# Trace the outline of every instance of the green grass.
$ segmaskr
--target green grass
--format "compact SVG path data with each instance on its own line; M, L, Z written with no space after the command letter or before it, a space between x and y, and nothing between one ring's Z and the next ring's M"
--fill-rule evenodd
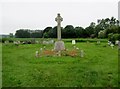
M7 45L3 44L2 49L2 66L3 70L2 75L2 83L3 87L15 87L19 86L24 87L45 87L43 86L52 87L108 87L106 86L118 87L118 50L117 46L113 47L115 48L113 49L107 45L107 42L101 42L100 46L95 44L97 43L91 42L93 43L80 42L76 44L76 46L85 51L85 56L82 58L78 56L77 57L63 56L62 57L52 56L47 57L47 56L36 58L35 55L35 51L40 49L40 48L44 46L45 45L37 44L30 44L15 46L13 44L9 44ZM74 48L70 42L65 42L65 44L66 48L70 50L70 49ZM53 45L46 45L46 49L51 49L55 46Z
M0 88L2 88L2 44L0 44Z

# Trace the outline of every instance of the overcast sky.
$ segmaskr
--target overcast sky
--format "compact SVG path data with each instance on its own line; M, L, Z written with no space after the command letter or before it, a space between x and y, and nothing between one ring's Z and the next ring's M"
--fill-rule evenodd
M44 27L50 26L54 27L57 23L55 22L55 18L57 15L57 13L60 13L63 18L62 27L65 27L66 25L81 26L85 28L85 27L89 26L91 22L97 22L97 19L100 19L109 17L109 18L113 16L118 19L118 1L120 0L80 0L82 1L74 0L58 0L60 1L52 0L13 0L2 0L0 6L1 6L0 11L2 13L1 16L1 27L0 34L4 34L15 33L15 31L22 28L27 29L31 29L35 30L38 29L42 30L46 28Z

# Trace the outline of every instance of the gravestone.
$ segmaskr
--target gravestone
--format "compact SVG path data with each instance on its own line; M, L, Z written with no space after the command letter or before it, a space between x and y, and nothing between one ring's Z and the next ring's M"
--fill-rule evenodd
M115 40L115 44L118 45L119 41L118 39L116 42Z
M36 50L36 55L34 56L38 57L39 56L39 52L37 51Z
M54 40L49 40L47 41L43 41L43 44L53 44L54 42Z
M46 50L46 46L44 46L43 49Z
M84 57L84 51L82 49L80 52L80 57Z
M75 45L76 43L76 41L74 40L72 40L72 44Z
M108 41L108 42L109 47L112 43L111 41Z
M40 48L40 52L41 54L43 49L41 48Z
M10 42L8 41L3 42L6 44L7 44Z
M110 45L113 50L114 45L115 44L112 44Z
M55 20L57 23L57 41L55 43L54 50L60 52L58 51L65 50L64 42L61 40L61 23L63 20L64 19L60 16L59 12L57 16L55 19Z

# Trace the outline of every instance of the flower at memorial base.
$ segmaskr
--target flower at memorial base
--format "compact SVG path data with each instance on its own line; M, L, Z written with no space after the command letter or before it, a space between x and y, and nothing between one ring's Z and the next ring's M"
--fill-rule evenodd
M73 57L76 56L77 56L77 51L75 50L71 50L73 51L69 51L68 54L68 55Z
M55 55L55 52L50 50L45 50L44 52L43 50L43 55L50 56Z

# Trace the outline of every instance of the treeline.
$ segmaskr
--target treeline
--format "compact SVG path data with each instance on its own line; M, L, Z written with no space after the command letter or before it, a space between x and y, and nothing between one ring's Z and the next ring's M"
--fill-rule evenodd
M116 18L112 17L111 18L101 19L97 21L99 22L95 23L93 22L89 24L91 25L85 28L78 26L79 27L75 27L71 25L69 25L65 26L65 28L61 27L61 30L62 38L107 38L112 39L112 38L120 40L120 27L119 23L120 24L118 20ZM33 31L35 30L23 29L17 30L15 34L15 37L20 38L57 38L57 26L53 27L47 27L43 30L37 30Z
M24 29L20 29L16 31L15 36L17 38L42 38L43 34L43 31L41 30L36 30Z

